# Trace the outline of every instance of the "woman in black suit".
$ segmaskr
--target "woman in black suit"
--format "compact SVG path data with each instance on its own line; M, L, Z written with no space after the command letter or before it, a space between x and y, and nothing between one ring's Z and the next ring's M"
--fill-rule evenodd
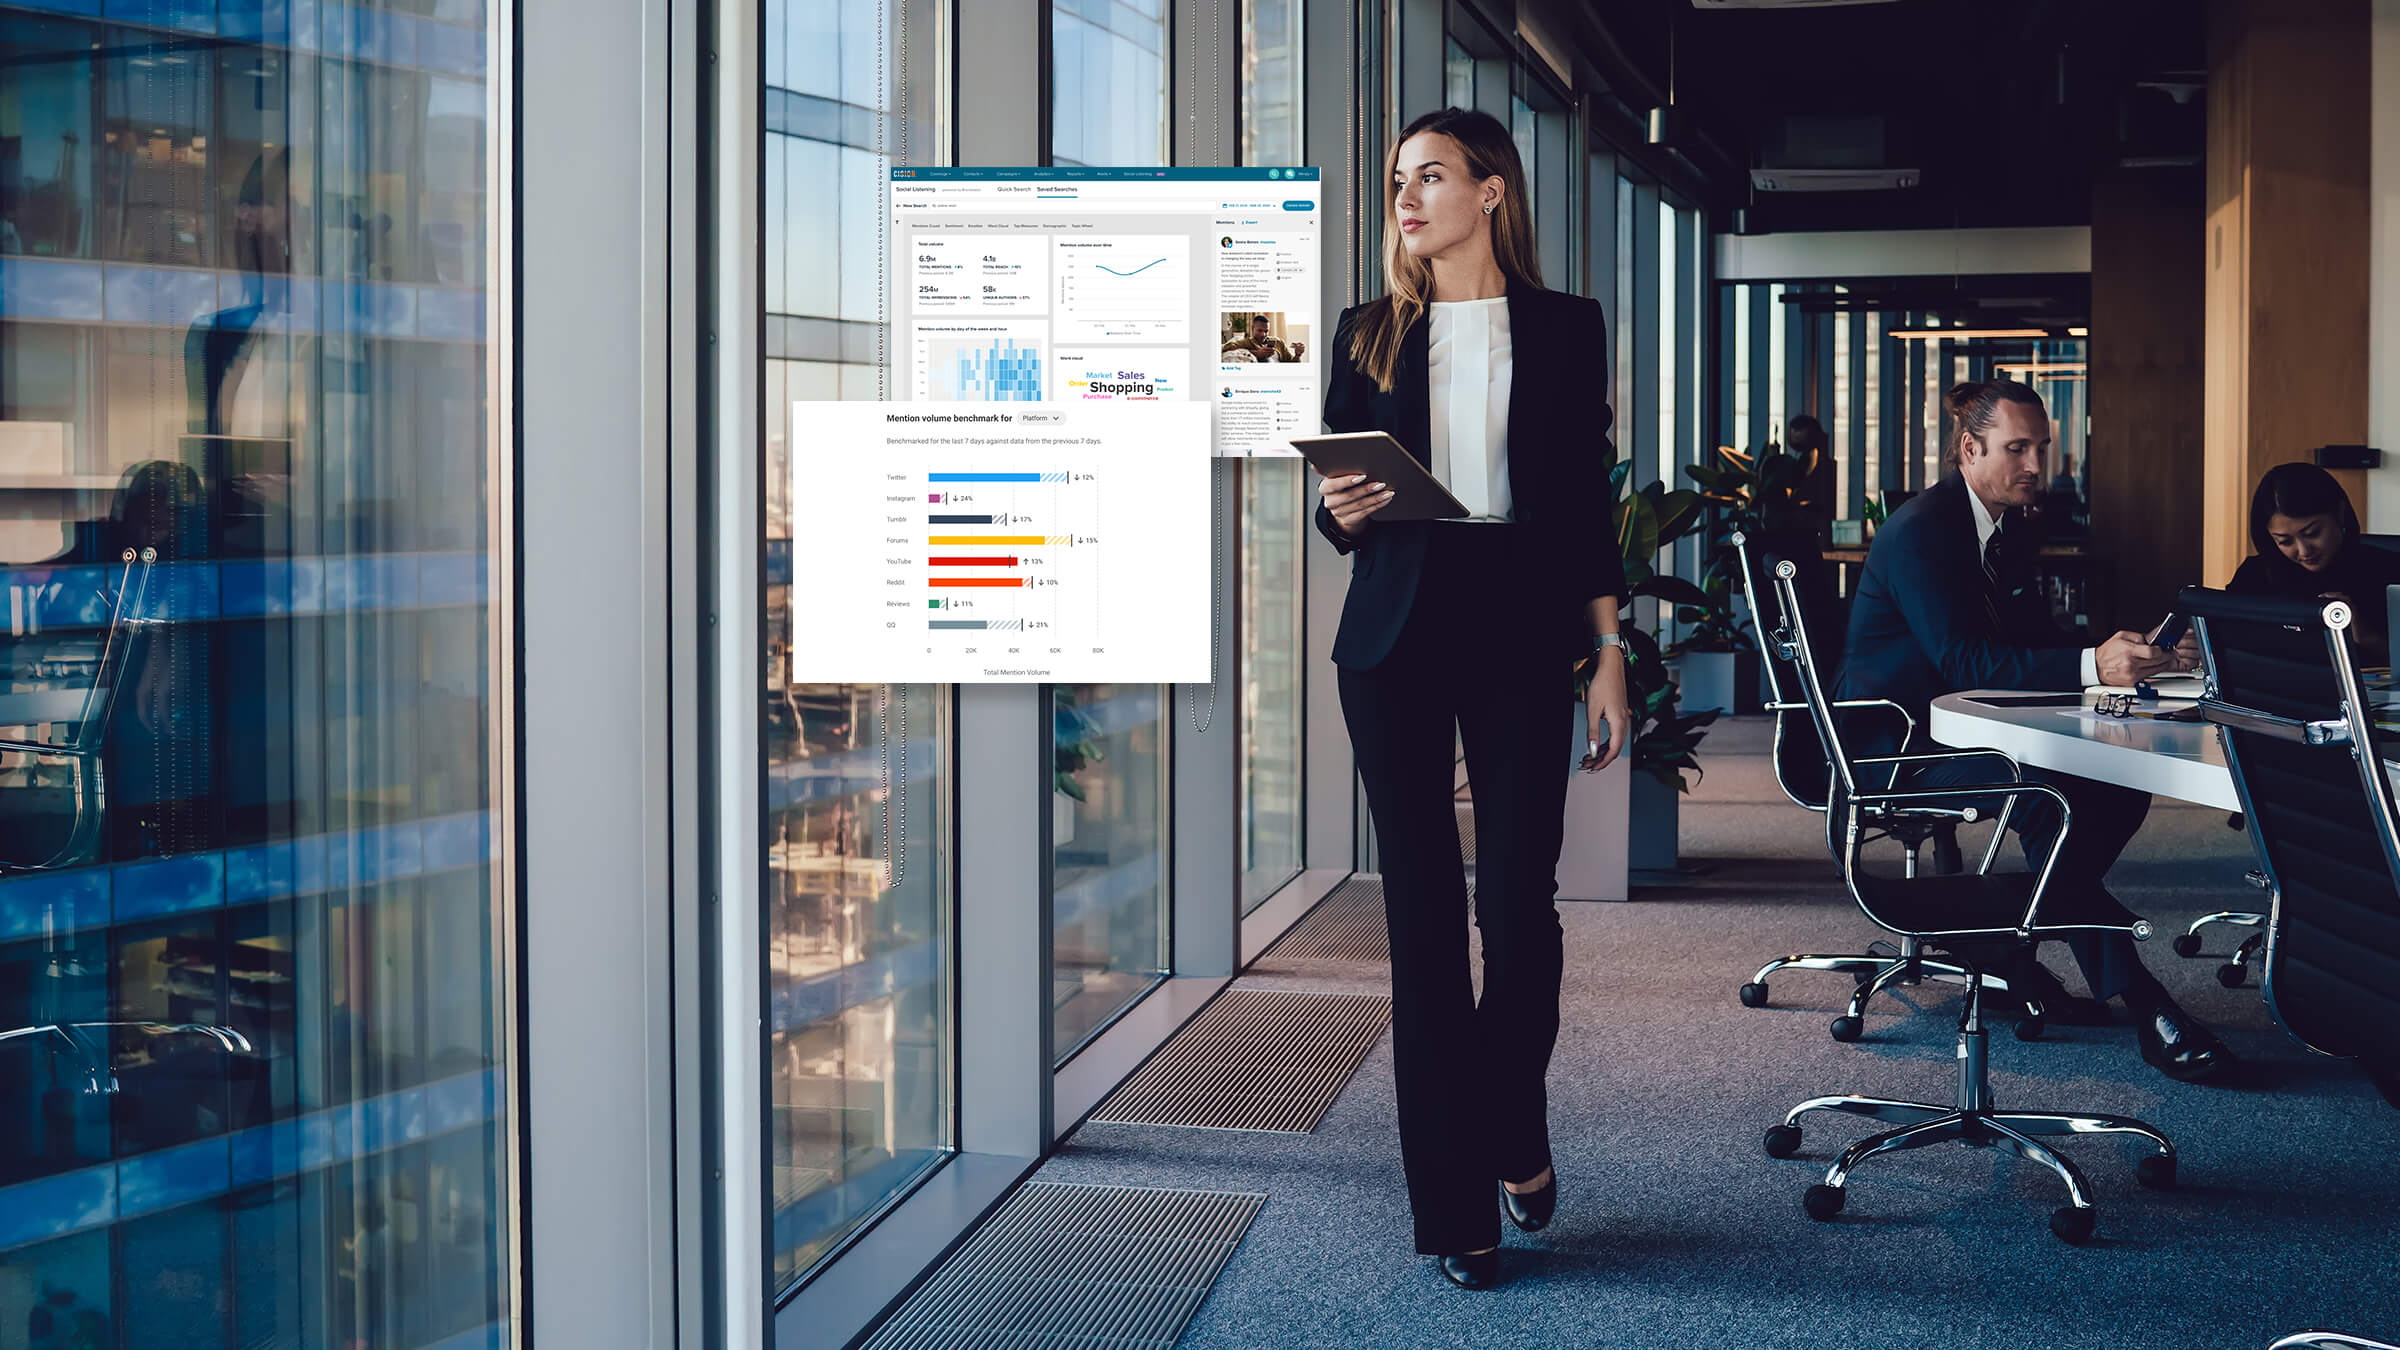
M2384 663L2386 646L2386 587L2400 583L2400 554L2362 542L2356 510L2338 480L2318 465L2293 461L2268 470L2254 493L2248 521L2255 555L2243 562L2227 585L2229 592L2301 598L2338 598L2350 603L2356 619L2350 633L2357 645L2372 655L2371 665Z
M1321 480L1317 526L1353 563L1353 576L1333 650L1345 718L1379 838L1393 969L1395 1071L1403 1158L1419 1253L1435 1256L1446 1277L1471 1290L1497 1281L1501 1210L1526 1232L1548 1223L1558 1194L1546 1124L1546 1070L1558 1029L1564 943L1554 901L1571 739L1571 669L1597 650L1581 768L1595 773L1622 753L1631 727L1618 625L1626 587L1612 520L1606 339L1597 302L1541 289L1522 166L1506 129L1489 115L1449 107L1411 122L1386 158L1386 296L1342 313L1334 337L1324 420L1333 431L1387 430L1470 510L1468 520L1376 521L1392 491L1356 477ZM1483 998L1473 998L1462 918L1468 904L1451 791L1455 724L1472 782L1479 855L1474 919L1483 939Z

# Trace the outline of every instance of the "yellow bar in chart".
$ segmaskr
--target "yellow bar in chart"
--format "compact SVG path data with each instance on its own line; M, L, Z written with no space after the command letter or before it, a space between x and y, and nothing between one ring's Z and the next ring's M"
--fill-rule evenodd
M937 535L928 537L929 545L1018 545L1041 546L1057 541L1052 537L1039 535Z

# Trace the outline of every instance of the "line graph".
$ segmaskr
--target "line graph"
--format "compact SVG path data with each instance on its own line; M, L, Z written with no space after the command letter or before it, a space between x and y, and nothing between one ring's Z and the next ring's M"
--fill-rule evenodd
M1063 235L1055 237L1052 274L1057 288L1053 334L1054 342L1188 344L1192 307L1188 238L1183 235Z

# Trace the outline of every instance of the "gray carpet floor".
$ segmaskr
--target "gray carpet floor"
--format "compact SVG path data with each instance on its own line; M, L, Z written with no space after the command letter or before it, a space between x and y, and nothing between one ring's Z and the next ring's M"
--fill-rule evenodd
M1761 722L1721 723L1702 750L1709 773L1682 810L1681 849L1698 874L1638 890L1634 904L1562 904L1569 954L1562 1035L1550 1078L1553 1142L1562 1181L1559 1219L1541 1235L1508 1234L1503 1289L1462 1293L1412 1250L1398 1158L1388 1037L1369 1056L1316 1132L1305 1136L1087 1124L1037 1173L1040 1180L1265 1191L1270 1200L1183 1336L1185 1347L1701 1347L1944 1346L2018 1350L2261 1350L2277 1335L2315 1326L2400 1338L2400 1116L2348 1067L2313 1058L2277 1029L2255 989L2220 989L2212 960L2178 960L2164 939L2202 912L2251 906L2247 844L2221 813L2160 803L2110 882L2162 935L2145 949L2153 970L2248 1061L2241 1087L2176 1085L2139 1061L2130 1029L2055 1029L2038 1045L1993 1037L1993 1083L2002 1106L2104 1111L2144 1117L2178 1141L2183 1185L2163 1194L2136 1185L2133 1147L2097 1139L2063 1144L2092 1180L2101 1220L2092 1245L2072 1249L2048 1234L2046 1215L2065 1198L2053 1177L2002 1155L1953 1145L1876 1158L1851 1179L1848 1212L1829 1225L1807 1219L1799 1200L1839 1147L1874 1127L1818 1115L1799 1159L1766 1158L1760 1132L1800 1098L1841 1091L1947 1102L1952 1091L1957 991L1933 985L1876 1003L1863 1043L1839 1045L1825 1031L1849 991L1843 977L1792 973L1774 982L1774 1007L1744 1009L1734 991L1765 958L1790 951L1850 951L1877 935L1837 885L1816 818L1783 800L1770 777ZM1242 987L1384 992L1387 967L1296 962L1253 967Z

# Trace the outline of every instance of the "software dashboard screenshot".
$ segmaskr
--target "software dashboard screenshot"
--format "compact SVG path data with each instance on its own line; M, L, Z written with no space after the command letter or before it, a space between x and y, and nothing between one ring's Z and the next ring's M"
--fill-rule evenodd
M1329 337L1320 305L1320 182L1315 168L905 167L890 170L890 296L894 396L918 401L1132 403L1207 400L1214 452L1226 456L1291 455L1290 436L1314 434L1320 425L1320 344Z

